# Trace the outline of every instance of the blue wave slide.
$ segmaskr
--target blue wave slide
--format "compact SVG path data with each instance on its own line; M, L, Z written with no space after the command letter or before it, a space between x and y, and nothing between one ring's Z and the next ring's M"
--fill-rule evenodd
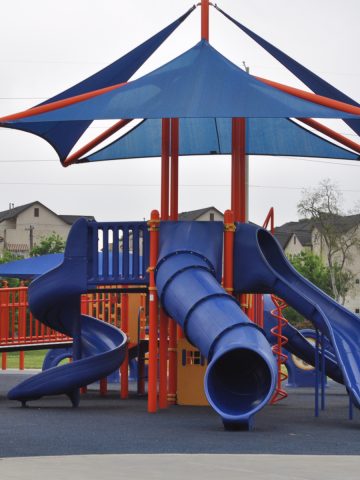
M338 366L340 367L344 383L355 406L360 408L360 345L359 341L360 329L360 318L344 308L302 276L294 269L285 256L280 245L269 232L258 226L249 224L237 224L235 238L234 266L235 266L234 285L236 292L274 293L285 300L291 306L314 324L329 340L334 350Z
M287 342L284 346L284 349L300 358L310 365L315 367L316 361L316 352L314 344L308 341L306 337L302 333L289 323L282 327L282 333L287 338ZM276 344L277 338L271 333L271 329L277 325L277 318L272 315L271 312L276 309L275 305L272 300L270 295L264 295L264 332L270 344ZM338 383L344 384L344 382L341 370L337 363L336 358L330 345L329 345L327 340L325 343L324 357L325 363L325 374Z
M209 362L205 377L205 392L210 404L221 417L226 429L252 429L254 415L271 399L275 387L277 376L276 362L268 342L262 330L249 320L243 312L234 297L228 295L219 283L221 277L223 224L218 222L163 222L160 228L160 246L159 259L156 269L156 284L162 305L167 312L182 328L189 341L199 349Z
M8 394L9 399L20 400L24 405L26 401L34 400L46 395L67 394L75 407L79 402L79 387L87 385L115 371L121 364L125 356L127 344L127 338L125 334L115 327L91 317L80 314L80 295L102 282L103 278L97 279L91 279L91 270L94 266L88 255L93 234L88 222L82 218L72 228L69 235L63 262L57 267L42 275L32 282L29 288L29 305L34 316L46 325L73 338L73 362L48 369L30 378L13 388ZM96 254L97 258L97 237L96 239ZM94 265L97 271L99 266Z

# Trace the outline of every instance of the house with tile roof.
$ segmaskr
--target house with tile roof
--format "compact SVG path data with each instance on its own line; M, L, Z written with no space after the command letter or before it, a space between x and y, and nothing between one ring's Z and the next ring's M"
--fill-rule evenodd
M54 233L66 240L71 227L74 222L82 216L80 215L58 215L39 201L35 201L24 205L16 206L10 204L8 210L0 212L0 255L1 257L5 249L6 250L25 257L29 256L31 248L41 241L41 237L46 237ZM83 216L87 219L94 220L93 216Z

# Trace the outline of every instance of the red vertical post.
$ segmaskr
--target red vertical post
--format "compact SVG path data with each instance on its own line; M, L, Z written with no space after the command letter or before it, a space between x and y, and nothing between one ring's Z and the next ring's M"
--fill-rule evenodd
M247 200L247 182L246 149L246 124L244 118L232 118L232 168L231 207L234 213L235 222L246 222Z
M209 0L201 0L201 39L204 40L209 41Z
M229 295L233 295L233 264L234 242L234 235L235 231L234 216L233 212L230 210L226 210L224 214L224 269L223 282L224 288Z
M124 333L128 336L129 328L129 301L127 292L121 295L121 328ZM128 385L128 369L129 365L128 352L126 352L125 358L120 368L121 378L121 393L120 395L122 399L128 398L128 394L129 390ZM129 337L128 340L129 343Z
M160 314L159 337L159 408L168 408L168 402L167 397L168 391L167 377L168 351L168 328L169 320L163 309L161 307ZM169 219L169 191L170 169L169 163L170 157L170 119L162 119L162 137L161 190L161 220L165 221Z
M178 194L179 172L179 119L174 117L171 121L171 177L170 210L170 220L178 220Z
M149 353L148 376L148 412L153 413L157 411L157 360L158 350L157 346L158 342L158 297L155 282L155 267L157 262L158 252L158 248L159 226L160 216L158 211L154 210L151 213L151 218L149 222L150 240L149 292Z
M170 183L171 181L170 200L170 219L176 221L178 220L178 187L179 179L178 175L179 143L179 119L173 118L171 121L171 176ZM176 323L173 319L169 319L169 345L168 349L169 367L168 403L172 404L176 403L177 379L177 327Z
M9 296L8 285L6 281L3 281L2 286L3 288L0 289L0 333L1 331L0 337L1 343L5 344L8 340L9 330ZM1 365L2 370L7 370L7 353L2 351L2 367Z
M18 337L19 343L25 343L26 331L26 321L27 299L27 289L24 285L24 282L22 281L18 290ZM25 365L25 353L23 350L19 352L19 369L24 371Z

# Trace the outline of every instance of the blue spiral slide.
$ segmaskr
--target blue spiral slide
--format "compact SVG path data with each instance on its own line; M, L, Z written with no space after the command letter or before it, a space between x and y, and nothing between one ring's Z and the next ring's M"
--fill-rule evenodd
M190 342L196 346L209 362L205 377L205 392L210 404L221 417L226 429L251 429L254 416L271 399L277 379L277 367L271 348L263 332L247 318L234 298L226 293L219 283L221 277L223 224L218 222L164 222L160 228L160 248L159 259L156 269L156 283L161 303L168 314L178 322Z
M340 305L302 276L294 269L285 256L280 245L269 232L258 226L249 224L237 224L235 239L235 251L234 255L235 271L234 285L237 292L274 293L284 299L287 303L309 320L327 337L333 347L337 362L341 370L343 381L355 406L360 408L360 318Z
M106 323L80 313L80 294L88 292L89 264L88 254L89 248L89 234L88 223L82 218L72 228L68 238L63 263L34 280L29 288L29 305L34 316L46 325L73 338L73 362L48 369L26 380L11 390L8 394L8 398L21 401L24 405L26 401L34 400L46 395L67 394L75 407L79 402L79 387L87 385L106 376L119 368L125 356L127 343L127 336L118 329Z

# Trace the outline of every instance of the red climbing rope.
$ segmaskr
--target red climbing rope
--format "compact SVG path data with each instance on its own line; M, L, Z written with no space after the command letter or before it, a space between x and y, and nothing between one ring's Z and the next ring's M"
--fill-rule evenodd
M288 396L287 392L282 388L282 384L289 376L282 370L282 366L286 361L288 357L287 355L283 353L282 348L288 341L287 337L283 335L282 331L283 327L287 325L288 321L286 319L283 315L282 311L287 307L287 304L281 299L275 295L271 295L272 300L277 308L271 311L271 314L278 319L277 325L271 329L271 333L277 338L277 343L272 348L273 353L277 356L278 375L277 384L275 391L270 403L274 404L284 399Z

